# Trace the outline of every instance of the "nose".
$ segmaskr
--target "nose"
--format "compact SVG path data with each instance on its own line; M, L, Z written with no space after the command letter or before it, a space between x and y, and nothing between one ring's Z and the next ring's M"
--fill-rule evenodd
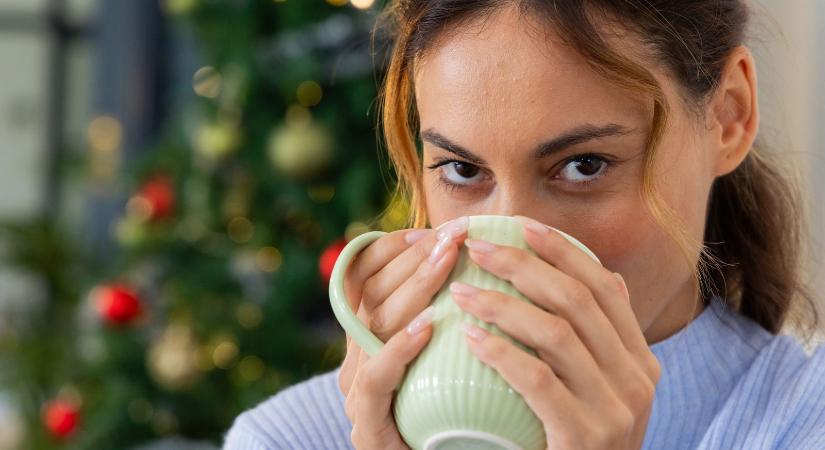
M485 214L506 215L511 216L513 215L534 216L538 214L539 210L547 209L547 205L541 205L534 193L521 189L500 185L493 197L490 200L488 212Z

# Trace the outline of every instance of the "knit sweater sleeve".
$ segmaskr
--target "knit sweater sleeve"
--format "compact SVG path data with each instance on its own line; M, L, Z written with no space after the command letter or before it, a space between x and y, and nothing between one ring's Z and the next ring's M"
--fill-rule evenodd
M825 450L825 346L821 346L810 355L806 355L799 343L789 336L777 336L761 353L749 371L743 376L735 390L714 420L699 449L739 448L773 450Z
M786 406L787 426L779 437L776 449L813 450L825 449L825 346L819 346L808 360L795 370L796 374L794 382L788 384L783 395Z
M351 423L344 413L343 396L337 386L337 374L339 369L319 375L285 389L262 403L238 416L224 438L223 450L308 450L313 449L352 450L350 439Z

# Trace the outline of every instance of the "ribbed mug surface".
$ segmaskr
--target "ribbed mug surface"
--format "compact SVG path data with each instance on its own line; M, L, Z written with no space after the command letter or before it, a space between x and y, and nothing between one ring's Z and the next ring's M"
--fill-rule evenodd
M497 278L471 261L466 248L462 246L455 267L433 301L436 311L431 340L411 365L397 394L394 405L394 412L399 431L413 450L424 450L426 442L437 434L456 437L442 439L431 450L455 450L465 448L497 450L504 449L513 450L514 446L497 444L483 438L483 432L499 437L524 450L544 450L546 442L542 424L519 394L492 368L481 362L470 350L459 324L465 319L511 341L531 354L535 352L509 337L494 325L488 325L461 310L452 299L449 284L453 281L459 281L484 289L496 290L525 301L530 302L507 281ZM522 225L511 216L470 216L468 238L486 240L494 243L522 248L532 252L524 241Z

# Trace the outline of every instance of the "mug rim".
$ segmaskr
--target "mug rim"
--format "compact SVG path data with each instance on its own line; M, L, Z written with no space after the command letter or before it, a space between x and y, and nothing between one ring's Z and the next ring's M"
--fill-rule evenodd
M595 254L593 251L579 240L571 235L559 229L540 222L548 228L560 234L590 257L601 265L603 265L599 258ZM468 217L468 221L474 218L498 220L501 219L506 219L521 223L518 219L513 215L487 214L475 214L471 215L465 215Z

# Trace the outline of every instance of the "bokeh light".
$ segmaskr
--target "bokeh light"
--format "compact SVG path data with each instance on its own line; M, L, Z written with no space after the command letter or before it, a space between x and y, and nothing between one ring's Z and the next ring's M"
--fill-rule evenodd
M282 260L281 252L277 248L270 246L266 246L259 250L256 255L256 263L260 270L267 272L273 272L277 271L281 264Z
M230 338L225 338L216 345L212 355L215 366L224 369L232 368L239 353L238 345Z
M314 81L308 80L300 84L297 89L297 101L303 106L307 107L317 105L320 101L322 97L322 89L320 85Z
M374 4L374 0L350 0L351 4L355 7L359 9L365 9L369 8Z
M250 220L245 217L235 217L228 223L228 232L230 239L237 243L243 243L249 241L254 234L254 226Z
M263 316L262 308L257 304L250 302L243 302L236 309L235 314L238 321L241 326L247 329L252 329L257 327L262 322Z
M109 153L113 152L119 148L121 144L123 135L122 126L119 120L110 116L99 116L90 121L87 131L89 145L92 151L100 153Z
M193 89L197 95L208 98L215 98L220 94L222 78L220 73L213 66L204 66L196 71L193 77Z

